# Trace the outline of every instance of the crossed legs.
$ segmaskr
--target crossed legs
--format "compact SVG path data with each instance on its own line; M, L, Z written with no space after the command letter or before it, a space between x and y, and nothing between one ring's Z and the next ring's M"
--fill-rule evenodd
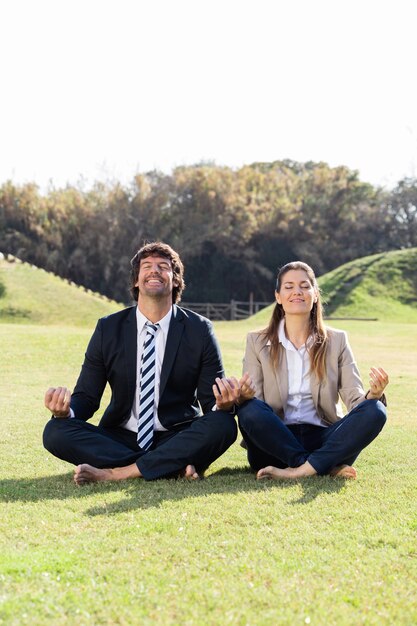
M248 459L251 466L257 473L257 478L294 479L315 475L329 475L346 478L356 478L356 470L351 466L359 454L379 433L386 421L386 408L381 402L374 400L366 400L353 409L345 418L328 427L322 427L303 424L287 427L266 403L255 399L247 402L238 409L239 425L248 449Z
M136 434L121 428L106 429L77 419L52 419L46 423L43 438L45 448L57 457L76 465L74 480L79 485L92 482L144 477L147 481L164 477L181 476L190 479L195 479L235 441L237 433L235 421L231 415L222 411L211 412L196 420L187 428L179 432L171 432L155 433L154 442L150 450L144 452L137 445Z

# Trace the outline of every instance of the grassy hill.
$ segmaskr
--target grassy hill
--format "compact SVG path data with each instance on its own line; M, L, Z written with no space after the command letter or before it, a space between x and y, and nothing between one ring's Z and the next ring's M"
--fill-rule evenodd
M376 317L380 320L413 322L417 322L417 248L413 248L369 256L343 265L322 277L319 282L325 298L327 315L338 316Z
M36 324L48 324L74 326L94 325L99 317L107 315L120 309L120 305L101 296L87 291L56 276L43 270L19 261L11 262L0 259L0 322Z
M366 318L376 318L382 321L417 322L417 248L378 254L366 257L347 263L320 277L319 282L325 304L325 313L327 317ZM266 324L270 317L272 306L261 311L253 318L261 326Z
M375 318L382 321L417 322L417 248L368 256L345 264L321 277L319 283L326 303L325 312L328 317ZM59 325L92 326L98 318L120 309L121 305L69 283L54 275L25 263L0 260L0 322L54 324ZM260 311L251 321L260 326L265 325L269 319L272 306Z

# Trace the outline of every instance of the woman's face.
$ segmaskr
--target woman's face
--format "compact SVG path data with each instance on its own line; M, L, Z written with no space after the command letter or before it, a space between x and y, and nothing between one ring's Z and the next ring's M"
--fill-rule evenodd
M276 300L283 308L286 315L309 315L314 303L317 302L318 294L310 280L306 271L301 269L294 269L286 272L281 278L281 284L279 292L275 292Z

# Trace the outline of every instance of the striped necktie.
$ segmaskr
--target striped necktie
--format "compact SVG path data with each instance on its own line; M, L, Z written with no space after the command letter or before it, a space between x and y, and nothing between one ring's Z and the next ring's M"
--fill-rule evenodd
M155 334L160 325L146 322L147 333L145 338L141 360L140 375L139 405L138 420L138 436L137 441L142 450L148 450L152 444L153 438L153 423L154 409L155 387Z

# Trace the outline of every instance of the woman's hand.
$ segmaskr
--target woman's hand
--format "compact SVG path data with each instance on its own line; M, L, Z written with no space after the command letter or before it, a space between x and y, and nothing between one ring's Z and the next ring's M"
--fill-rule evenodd
M382 367L372 367L369 374L370 378L370 390L367 394L367 399L380 399L383 394L385 389L389 382L388 374L384 370Z
M237 401L238 404L242 404L244 402L253 398L256 394L256 390L254 386L251 378L247 371L239 381L240 391L240 395Z

